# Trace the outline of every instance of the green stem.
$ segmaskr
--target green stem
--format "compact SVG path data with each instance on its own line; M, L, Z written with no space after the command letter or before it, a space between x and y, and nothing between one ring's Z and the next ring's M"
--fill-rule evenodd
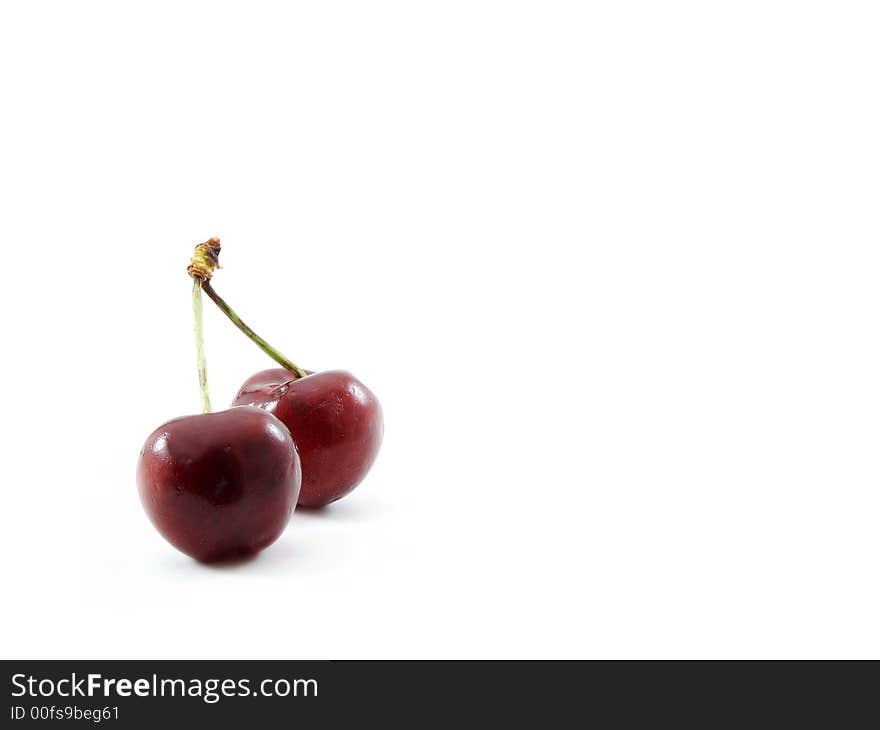
M271 358L280 365L300 378L306 377L307 373L283 355L253 331L215 291L209 281L203 281L201 287L208 296L229 319L250 339Z
M206 361L204 347L202 306L201 287L198 279L194 279L193 285L192 296L194 319L194 328L196 348L198 373L201 397L201 413L206 414L211 412L211 406L207 380Z

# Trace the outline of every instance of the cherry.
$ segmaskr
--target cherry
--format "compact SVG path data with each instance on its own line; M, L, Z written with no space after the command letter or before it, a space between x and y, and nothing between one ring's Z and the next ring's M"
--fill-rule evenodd
M297 451L287 428L266 410L245 406L211 414L202 331L202 284L217 265L219 241L212 239L196 247L188 272L193 279L192 299L198 372L203 414L182 417L166 422L149 436L140 454L137 471L137 484L142 505L156 528L176 548L200 561L209 562L252 556L275 541L284 529L296 504L301 484L301 467Z
M339 370L313 374L298 367L252 330L213 289L210 278L219 266L220 241L211 239L196 248L196 253L188 270L194 281L194 287L204 292L233 323L282 368L259 372L246 381L233 401L233 405L254 405L273 413L289 430L297 447L302 464L302 485L298 505L315 508L322 507L346 495L360 483L374 462L383 437L383 419L381 406L373 393L350 373Z
M325 371L299 378L293 373L282 368L260 371L247 379L233 401L233 405L252 405L265 409L275 415L289 430L297 447L302 465L302 485L298 505L311 508L322 507L345 496L363 480L376 458L383 436L382 409L375 395L353 375L343 370Z
M288 429L267 411L251 407L239 407L220 412L180 417L163 424L148 437L140 454L137 472L138 489L143 507L159 532L179 550L200 561L211 562L251 556L274 542L284 530L296 503L301 483L300 462Z

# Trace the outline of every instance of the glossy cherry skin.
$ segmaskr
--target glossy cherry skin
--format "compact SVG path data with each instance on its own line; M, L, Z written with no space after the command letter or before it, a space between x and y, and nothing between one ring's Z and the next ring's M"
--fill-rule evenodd
M297 380L288 370L277 368L258 372L245 381L234 400L232 405L253 405L270 411L288 427L299 452L303 475L299 506L314 508L322 507L346 495L358 485L372 466L381 444L384 430L382 409L375 395L350 373L340 370L319 372Z
M163 424L148 437L140 454L137 472L138 489L144 509L158 531L180 551L202 562L213 562L252 556L275 541L286 527L296 503L301 483L301 468L297 452L287 428L266 410L242 406L215 413L181 417Z

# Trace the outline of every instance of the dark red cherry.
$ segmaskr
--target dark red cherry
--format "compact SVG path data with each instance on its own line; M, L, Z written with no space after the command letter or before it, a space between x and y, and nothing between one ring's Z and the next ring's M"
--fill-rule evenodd
M234 400L232 405L254 405L271 412L289 428L299 453L303 476L298 505L314 508L322 507L344 496L358 485L372 466L382 441L384 426L381 406L375 395L362 383L348 372L339 370L321 372L299 379L285 369L277 368L258 372L245 381Z
M144 509L159 532L179 550L200 561L210 562L251 556L274 542L284 529L296 504L301 484L300 462L290 434L280 421L265 410L243 407L215 413L187 416L171 420L154 431L147 440L140 454L137 473L138 489Z

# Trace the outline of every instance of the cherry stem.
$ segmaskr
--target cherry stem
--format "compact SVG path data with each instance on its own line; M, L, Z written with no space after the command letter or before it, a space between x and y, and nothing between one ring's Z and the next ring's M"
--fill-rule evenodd
M201 290L201 285L199 279L194 279L192 294L194 321L194 329L196 348L198 373L201 398L201 413L206 414L211 412L211 406L207 380L206 361L204 347L203 326L203 316Z
M283 355L252 330L216 292L208 280L202 280L201 289L233 323L266 354L285 369L293 373L299 378L307 377L307 373ZM197 279L196 286L199 283Z

